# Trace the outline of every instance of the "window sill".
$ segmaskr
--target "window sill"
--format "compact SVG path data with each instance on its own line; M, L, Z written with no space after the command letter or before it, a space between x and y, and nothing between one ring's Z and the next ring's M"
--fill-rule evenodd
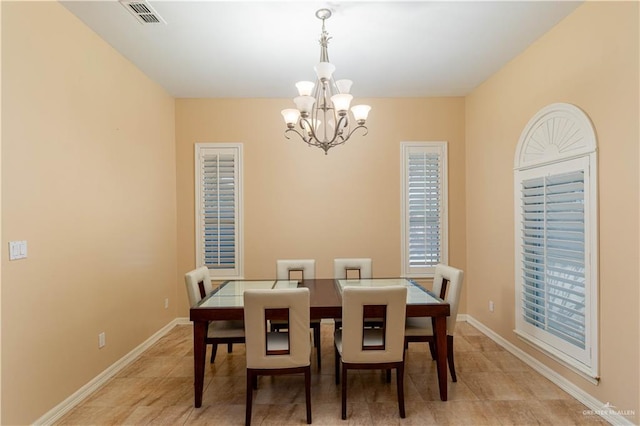
M517 337L534 348L541 351L555 361L566 367L586 380L595 385L598 385L600 378L596 371L593 370L547 344L529 335L518 330L513 330Z

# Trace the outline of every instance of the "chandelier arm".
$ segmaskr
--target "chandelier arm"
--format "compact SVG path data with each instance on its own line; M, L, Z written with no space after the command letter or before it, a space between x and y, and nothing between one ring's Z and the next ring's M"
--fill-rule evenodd
M344 127L343 122L345 122L346 116L341 116L336 124L333 134L332 138L328 139L325 132L325 137L321 142L314 131L311 132L313 139L317 140L317 145L322 146L328 146L327 150L332 147L338 145L342 143L334 143L338 139L345 139L342 135L342 131L341 127Z
M296 133L304 142L309 144L310 143L304 135L294 128L287 128L284 133L286 138L289 139L291 138L287 135L287 133L292 132Z
M341 116L336 124L336 129L335 129L333 138L331 141L332 146L336 146L342 144L348 140L350 136L353 132L349 130L350 128L350 123L348 118L348 114L344 114L346 115ZM346 130L347 135L345 138L344 134ZM342 142L334 142L339 139Z
M368 128L363 124L364 125L359 125L352 129L344 139L345 142L351 137L353 133L357 131L359 129L364 129L365 131L362 136L366 136L368 133Z
M340 116L339 115L339 119L336 123L336 130L340 129L340 133L341 135L344 130L347 130L347 133L350 126L349 118L348 117L348 113L344 114L346 115Z
M322 147L323 143L318 139L317 135L313 126L310 126L309 135L309 137L304 141L308 144L315 147Z
M306 143L310 146L315 146L315 147L319 146L317 140L318 142L315 132L314 126L312 126L310 121L306 118L300 118L299 126L303 133L296 131L296 132L302 139ZM303 122L306 123L308 130L304 128Z

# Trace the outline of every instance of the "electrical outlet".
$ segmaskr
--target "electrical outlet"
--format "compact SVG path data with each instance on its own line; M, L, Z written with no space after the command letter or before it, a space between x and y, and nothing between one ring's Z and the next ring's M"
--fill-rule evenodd
M494 312L494 303L493 301L489 301L489 310L490 312Z
M99 348L101 348L105 346L106 344L106 334L103 332L99 334Z
M165 302L164 305L165 309L168 309L169 305L169 298L165 298Z

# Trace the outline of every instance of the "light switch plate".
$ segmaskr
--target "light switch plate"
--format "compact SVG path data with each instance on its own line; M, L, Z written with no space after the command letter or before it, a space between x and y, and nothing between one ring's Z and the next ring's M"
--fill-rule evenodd
M22 259L27 257L27 241L13 241L9 243L9 260L15 260Z

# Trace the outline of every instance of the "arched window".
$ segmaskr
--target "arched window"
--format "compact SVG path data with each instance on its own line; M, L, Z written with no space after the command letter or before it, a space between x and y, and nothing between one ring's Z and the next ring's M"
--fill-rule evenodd
M516 152L514 178L515 202L515 231L516 332L519 336L594 382L598 377L597 315L598 309L597 173L596 138L592 124L584 112L571 104L556 103L543 108L529 122L522 132Z

